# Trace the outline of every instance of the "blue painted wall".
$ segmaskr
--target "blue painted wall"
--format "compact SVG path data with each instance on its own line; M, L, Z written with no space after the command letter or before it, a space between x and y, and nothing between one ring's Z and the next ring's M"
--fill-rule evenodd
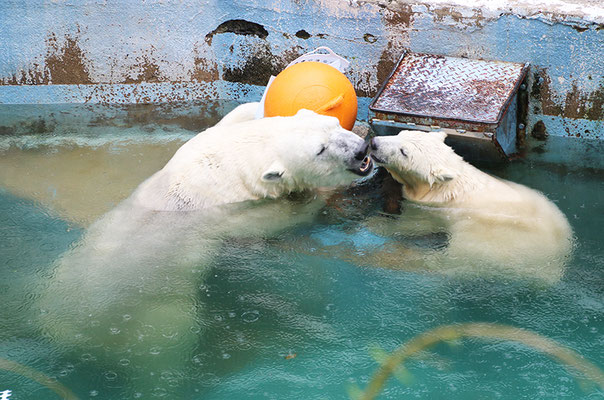
M298 55L322 45L328 46L351 61L350 77L360 97L360 118L367 118L367 104L404 49L421 52L530 63L530 131L540 120L550 136L604 139L604 28L597 19L552 13L536 18L510 11L490 15L477 8L436 6L427 1L411 4L405 1L382 2L271 0L240 1L88 0L5 0L0 5L0 103L127 103L185 101L195 99L233 99L239 101L258 100L269 74L275 74ZM218 27L227 20L244 20L241 26ZM253 29L259 25L267 35Z

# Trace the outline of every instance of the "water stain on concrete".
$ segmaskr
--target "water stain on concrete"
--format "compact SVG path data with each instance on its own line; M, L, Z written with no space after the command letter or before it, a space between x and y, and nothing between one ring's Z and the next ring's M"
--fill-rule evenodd
M545 124L542 120L539 120L533 127L533 128L531 132L531 136L536 139L542 141L547 139L548 135Z
M19 121L12 125L0 125L0 136L6 135L11 136L22 135L26 134L29 135L33 134L37 135L54 133L57 123L52 116L48 118L39 117L28 121Z

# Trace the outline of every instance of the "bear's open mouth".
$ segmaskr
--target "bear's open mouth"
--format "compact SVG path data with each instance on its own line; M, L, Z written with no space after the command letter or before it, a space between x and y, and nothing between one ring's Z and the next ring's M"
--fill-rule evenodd
M373 164L372 160L369 156L365 156L362 161L359 167L357 168L351 168L350 171L356 174L361 176L365 176L369 174L372 170L373 168Z

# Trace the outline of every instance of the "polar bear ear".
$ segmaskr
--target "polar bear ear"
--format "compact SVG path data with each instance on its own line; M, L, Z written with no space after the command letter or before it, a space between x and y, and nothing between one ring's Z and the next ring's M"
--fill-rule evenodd
M262 181L267 182L276 182L281 180L285 172L285 168L280 162L276 161L270 165L268 169L263 172L262 177Z

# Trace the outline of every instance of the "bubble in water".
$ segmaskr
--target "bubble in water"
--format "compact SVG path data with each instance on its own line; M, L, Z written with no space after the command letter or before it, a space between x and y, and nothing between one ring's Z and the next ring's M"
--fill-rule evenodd
M114 335L118 334L120 333L120 329L116 327L111 327L110 330L111 334Z
M205 373L199 376L199 383L203 386L214 386L219 384L220 382L220 378L214 374L212 373Z
M124 314L122 317L123 321L128 321L132 318L131 315L127 314Z
M160 354L162 348L155 346L150 349L149 353L153 355L157 355Z
M227 359L231 358L231 355L227 353L223 353L222 355L222 359Z
M200 354L196 354L198 355L194 355L191 360L192 360L193 363L197 365L203 365L203 356Z
M244 322L251 323L257 321L259 318L259 314L261 314L257 311L253 310L254 311L247 311L242 314L242 318Z
M168 393L166 389L165 388L157 387L153 389L151 394L152 394L153 397L163 397L167 395Z
M237 348L244 351L250 350L252 347L252 346L249 342L246 342L238 344Z
M130 360L128 359L122 359L118 361L119 365L124 366L128 366L130 364Z
M89 392L89 396L91 397L95 397L100 393L96 390L92 390Z
M167 339L169 339L171 340L177 337L178 336L178 332L164 331L163 333L162 331L162 336Z
M112 381L116 379L118 374L112 371L107 371L104 375L105 379L109 381Z

